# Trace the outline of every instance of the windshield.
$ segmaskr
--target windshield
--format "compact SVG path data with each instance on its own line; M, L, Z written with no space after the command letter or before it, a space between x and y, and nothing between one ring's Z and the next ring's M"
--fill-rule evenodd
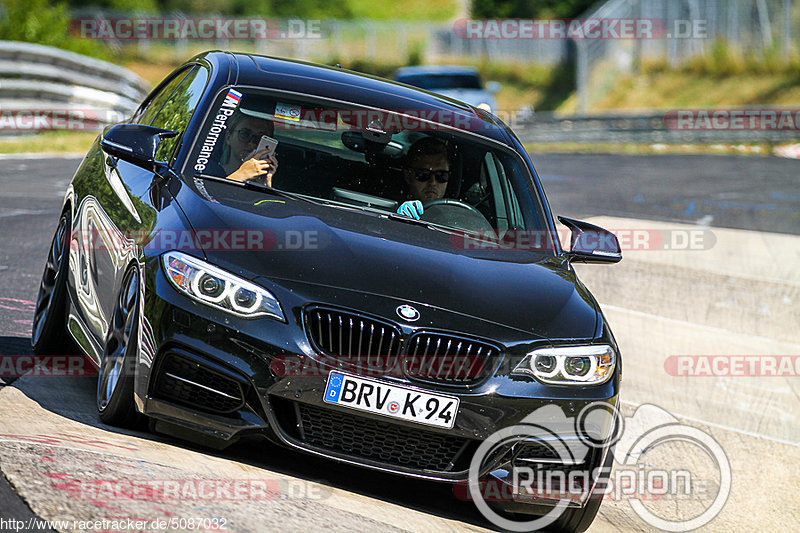
M456 89L482 89L482 85L480 77L476 74L414 74L412 75L401 75L396 78L396 81L417 87L427 90Z
M402 114L269 94L251 89L222 91L201 131L185 169L187 176L201 175L249 181L339 207L387 215L387 223L417 221L441 228L494 235L507 230L546 230L541 204L532 192L530 175L521 157L504 147L471 134L460 133L440 125L432 125L406 112ZM251 177L241 172L254 159L266 173Z

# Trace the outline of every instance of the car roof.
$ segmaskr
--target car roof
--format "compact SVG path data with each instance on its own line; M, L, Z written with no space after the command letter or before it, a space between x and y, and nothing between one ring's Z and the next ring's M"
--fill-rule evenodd
M478 75L478 71L475 67L459 65L424 65L420 66L415 66L403 67L396 70L394 74L394 78L401 75L423 75L427 74L434 75L450 75L457 74Z
M360 104L380 109L426 113L439 113L443 116L458 115L459 119L464 118L470 119L454 123L470 123L469 131L510 146L506 127L492 115L463 102L393 81L345 69L293 60L250 54L214 51L205 53L195 58L205 60L217 71L217 79L227 79L231 85L266 87L273 89ZM454 124L445 120L445 124Z

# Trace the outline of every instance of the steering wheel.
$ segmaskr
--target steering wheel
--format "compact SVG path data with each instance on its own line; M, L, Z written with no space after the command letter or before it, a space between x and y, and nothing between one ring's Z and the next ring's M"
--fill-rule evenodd
M444 205L458 207L466 209L479 216L484 218L483 214L473 206L459 200L447 198L441 198L423 204L424 209L426 211L432 207L439 205Z
M473 206L459 200L446 198L431 201L423 204L424 210L421 220L467 230L493 230L492 226L480 211Z

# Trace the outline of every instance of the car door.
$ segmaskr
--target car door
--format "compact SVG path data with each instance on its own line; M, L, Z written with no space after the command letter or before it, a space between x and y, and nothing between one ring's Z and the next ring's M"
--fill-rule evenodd
M154 182L155 175L149 171L104 154L96 144L89 156L96 158L97 175L86 182L78 212L79 223L84 234L90 237L88 245L84 243L80 260L79 298L87 326L98 341L103 342L125 268L138 256L137 241L155 227L157 213L153 206L148 194ZM160 127L179 126L184 121L167 118L174 116L185 117L186 111L175 114L178 101L185 107L195 105L199 97L197 83L204 87L208 71L197 66L190 66L172 75L142 106L134 116L134 122ZM159 155L168 158L176 145L174 140L159 147Z

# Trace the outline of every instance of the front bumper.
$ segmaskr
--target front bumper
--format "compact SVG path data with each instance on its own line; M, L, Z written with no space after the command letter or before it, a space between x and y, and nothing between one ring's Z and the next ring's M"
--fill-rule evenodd
M317 355L304 329L303 311L307 300L296 294L280 294L281 287L268 287L281 301L287 313L287 323L267 319L252 321L239 319L194 302L177 293L156 268L146 290L144 335L151 339L152 349L140 356L136 377L136 401L141 412L157 421L156 428L182 428L184 437L195 435L221 446L247 436L263 436L289 447L344 463L406 476L448 482L465 482L474 452L485 439L504 428L531 422L525 418L539 409L557 407L565 420L574 420L584 408L600 401L612 407L617 404L619 365L612 380L594 387L557 387L510 375L511 361L541 344L511 330L481 337L500 340L503 351L484 380L469 387L417 383L391 374L383 379L394 384L458 396L460 404L453 429L443 429L323 403L331 359ZM483 474L497 478L510 471L515 461L510 444L506 454L500 453L482 468ZM314 372L288 376L279 362L285 358L298 356L313 363ZM203 391L181 393L193 383L206 386L213 381L211 389L228 397L203 404ZM594 467L603 457L590 448L577 466ZM552 430L558 435L573 436L575 425L562 421ZM610 427L595 428L595 434L609 435L614 429ZM336 304L347 309L349 303L339 298Z

